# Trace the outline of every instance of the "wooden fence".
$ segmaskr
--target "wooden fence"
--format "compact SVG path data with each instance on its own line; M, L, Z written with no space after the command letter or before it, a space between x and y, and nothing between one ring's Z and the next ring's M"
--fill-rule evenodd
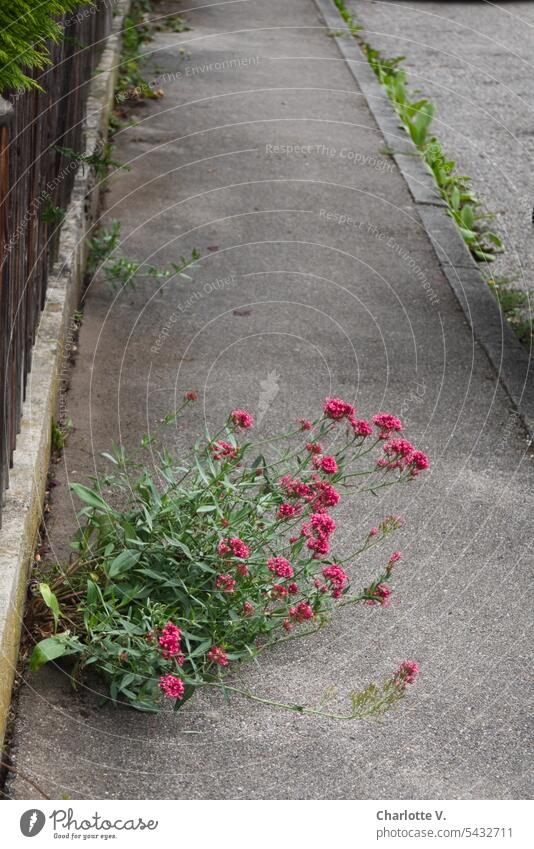
M48 69L35 75L43 89L21 93L4 93L0 101L0 524L2 502L9 483L9 471L20 425L27 378L31 365L31 356L40 314L45 302L48 274L57 252L62 209L67 208L78 163L71 156L58 152L58 147L79 152L83 150L83 119L89 84L111 26L112 0L101 0L94 6L85 6L64 18L65 39L51 46L52 63Z

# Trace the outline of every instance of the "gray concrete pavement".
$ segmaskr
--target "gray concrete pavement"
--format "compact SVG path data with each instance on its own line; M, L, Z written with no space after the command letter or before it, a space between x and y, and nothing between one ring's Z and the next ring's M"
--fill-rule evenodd
M267 408L260 429L271 432L287 420L311 414L326 394L355 398L361 413L403 410L409 436L431 455L432 471L416 485L344 509L342 539L394 508L407 519L399 544L406 552L391 609L345 608L322 634L266 653L259 669L247 667L242 676L257 694L313 704L332 682L343 692L385 675L407 656L419 660L423 674L408 698L380 722L335 724L284 713L238 699L227 705L217 693L198 695L178 714L142 715L126 709L99 708L90 683L73 693L66 671L55 667L27 677L21 693L15 739L17 764L54 797L99 798L522 798L533 790L525 743L528 731L529 575L532 564L532 460L512 410L486 357L474 340L419 222L406 185L392 163L380 153L385 143L311 0L250 0L202 7L187 15L194 29L187 34L158 33L148 60L155 78L167 73L164 99L135 109L139 124L120 133L117 155L135 167L113 179L105 216L123 221L124 254L163 264L197 247L202 254L190 281L172 281L159 288L148 283L116 296L100 283L90 290L69 397L69 413L75 425L57 475L50 528L53 557L65 558L76 521L66 484L93 472L112 439L131 445L174 406L175 394L194 386L201 395L199 418L215 424L232 407ZM15 798L31 798L35 792L19 778L11 787ZM372 561L358 567L357 583L373 573ZM179 430L174 444L183 445L189 433ZM274 388L265 406L265 380Z
M534 6L531 2L395 2L391 0L352 0L347 4L365 27L365 39L388 55L404 55L409 82L437 105L435 130L450 157L456 161L459 173L470 175L475 192L486 201L486 208L496 216L494 226L504 240L507 250L491 267L492 273L515 280L517 286L534 292L534 244L532 220L534 189L532 178L534 159L534 106L530 83L533 72Z

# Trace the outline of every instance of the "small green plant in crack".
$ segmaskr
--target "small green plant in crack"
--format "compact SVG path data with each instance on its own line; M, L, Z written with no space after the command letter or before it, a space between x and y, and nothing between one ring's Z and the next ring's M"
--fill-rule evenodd
M62 223L66 214L66 210L56 205L53 201L49 194L47 195L44 204L43 209L41 213L41 217L44 222L50 225L58 225Z
M531 306L529 295L527 291L517 288L511 279L504 277L487 277L486 281L499 303L502 312L515 331L521 342L529 346L533 344L534 323L529 314Z
M346 7L345 3L341 0L333 0L336 6L348 28L351 34L354 35L362 30L363 28L355 19L353 15L349 11Z
M86 267L86 274L92 276L118 246L120 238L120 221L113 220L109 229L100 227L88 241L88 257Z
M130 171L131 167L116 160L112 157L113 145L111 142L105 142L96 149L90 154L84 154L78 153L70 148L65 148L58 146L54 148L66 158L82 164L82 168L86 165L94 169L99 178L104 179L111 168Z
M72 421L69 419L66 425L63 427L52 417L51 424L51 445L52 451L59 454L64 450L66 438L73 429Z
M120 101L131 99L139 101L156 96L149 84L139 69L139 62L142 57L141 49L144 44L151 41L150 26L145 17L145 13L151 10L150 4L137 1L132 4L130 13L124 20L124 26L122 32L122 50L118 76L116 99Z
M481 201L470 188L470 178L455 173L455 162L447 158L439 141L431 132L431 126L437 110L428 99L419 97L420 91L408 90L406 73L401 66L405 56L384 57L381 52L363 40L359 33L363 27L356 25L357 29L351 31L362 48L379 82L385 89L402 123L434 177L442 197L447 204L448 212L458 227L462 237L475 258L481 262L491 262L504 248L501 239L491 228L492 215L484 210ZM347 9L344 0L333 0L345 23L355 23L354 18Z
M170 268L162 268L154 265L123 257L112 258L112 255L120 243L120 222L112 221L110 229L100 228L89 241L89 254L85 272L92 277L97 271L102 274L105 280L115 289L131 286L139 279L166 280L176 276L180 276L190 280L191 276L184 272L200 258L199 252L193 248L190 260L180 256L180 262L170 262Z
M415 92L408 92L406 84L406 73L400 66L404 56L386 58L367 43L361 43L367 58L380 83L384 86L406 130L433 174L442 196L448 207L448 212L458 226L461 236L477 260L483 262L491 262L497 253L503 250L502 241L489 225L494 216L482 210L482 203L470 188L470 177L455 173L455 162L447 158L439 141L430 131L436 112L435 106L425 98L414 99Z
M169 15L163 21L154 24L153 29L156 31L169 31L179 33L191 31L191 28L183 18L177 15Z
M76 152L69 148L55 147L66 158L80 162L82 166L86 165L95 169L96 173L101 177L105 177L111 168L130 171L131 167L113 158L112 153L114 146L112 142L104 142L90 154L81 154Z

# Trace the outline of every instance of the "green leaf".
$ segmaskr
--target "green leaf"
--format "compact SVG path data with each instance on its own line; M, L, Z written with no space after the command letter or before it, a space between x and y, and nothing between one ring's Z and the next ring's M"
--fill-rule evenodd
M204 505L200 507L196 510L197 515L198 514L212 512L218 510L217 505Z
M138 561L142 552L126 549L119 554L111 563L108 570L108 577L113 578L122 573L132 568Z
M475 216L473 208L470 204L465 204L461 211L461 216L464 227L468 230L473 230L474 225L475 221Z
M66 633L64 634L55 636L42 640L34 647L30 661L30 668L32 672L37 671L41 666L50 661L62 656L77 653L81 647L74 646L68 642L70 635Z
M72 483L68 486L75 494L82 501L97 509L101 509L107 512L114 512L106 502L95 492L82 484Z
M44 583L39 583L39 591L46 605L52 612L54 619L55 627L57 627L61 614L59 603L57 598L50 588L48 584Z
M188 654L188 658L195 657L200 655L204 653L210 648L212 644L212 640L207 640L200 643L194 651Z

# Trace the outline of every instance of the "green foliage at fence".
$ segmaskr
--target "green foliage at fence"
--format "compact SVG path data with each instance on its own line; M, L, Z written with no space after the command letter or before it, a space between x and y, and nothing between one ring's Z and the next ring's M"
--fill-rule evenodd
M93 5L90 0L43 0L37 3L32 0L11 0L0 3L0 96L11 90L19 91L41 86L27 74L33 70L41 70L51 63L49 50L50 42L60 40L63 34L63 27L59 21L63 15L70 13L82 6Z

